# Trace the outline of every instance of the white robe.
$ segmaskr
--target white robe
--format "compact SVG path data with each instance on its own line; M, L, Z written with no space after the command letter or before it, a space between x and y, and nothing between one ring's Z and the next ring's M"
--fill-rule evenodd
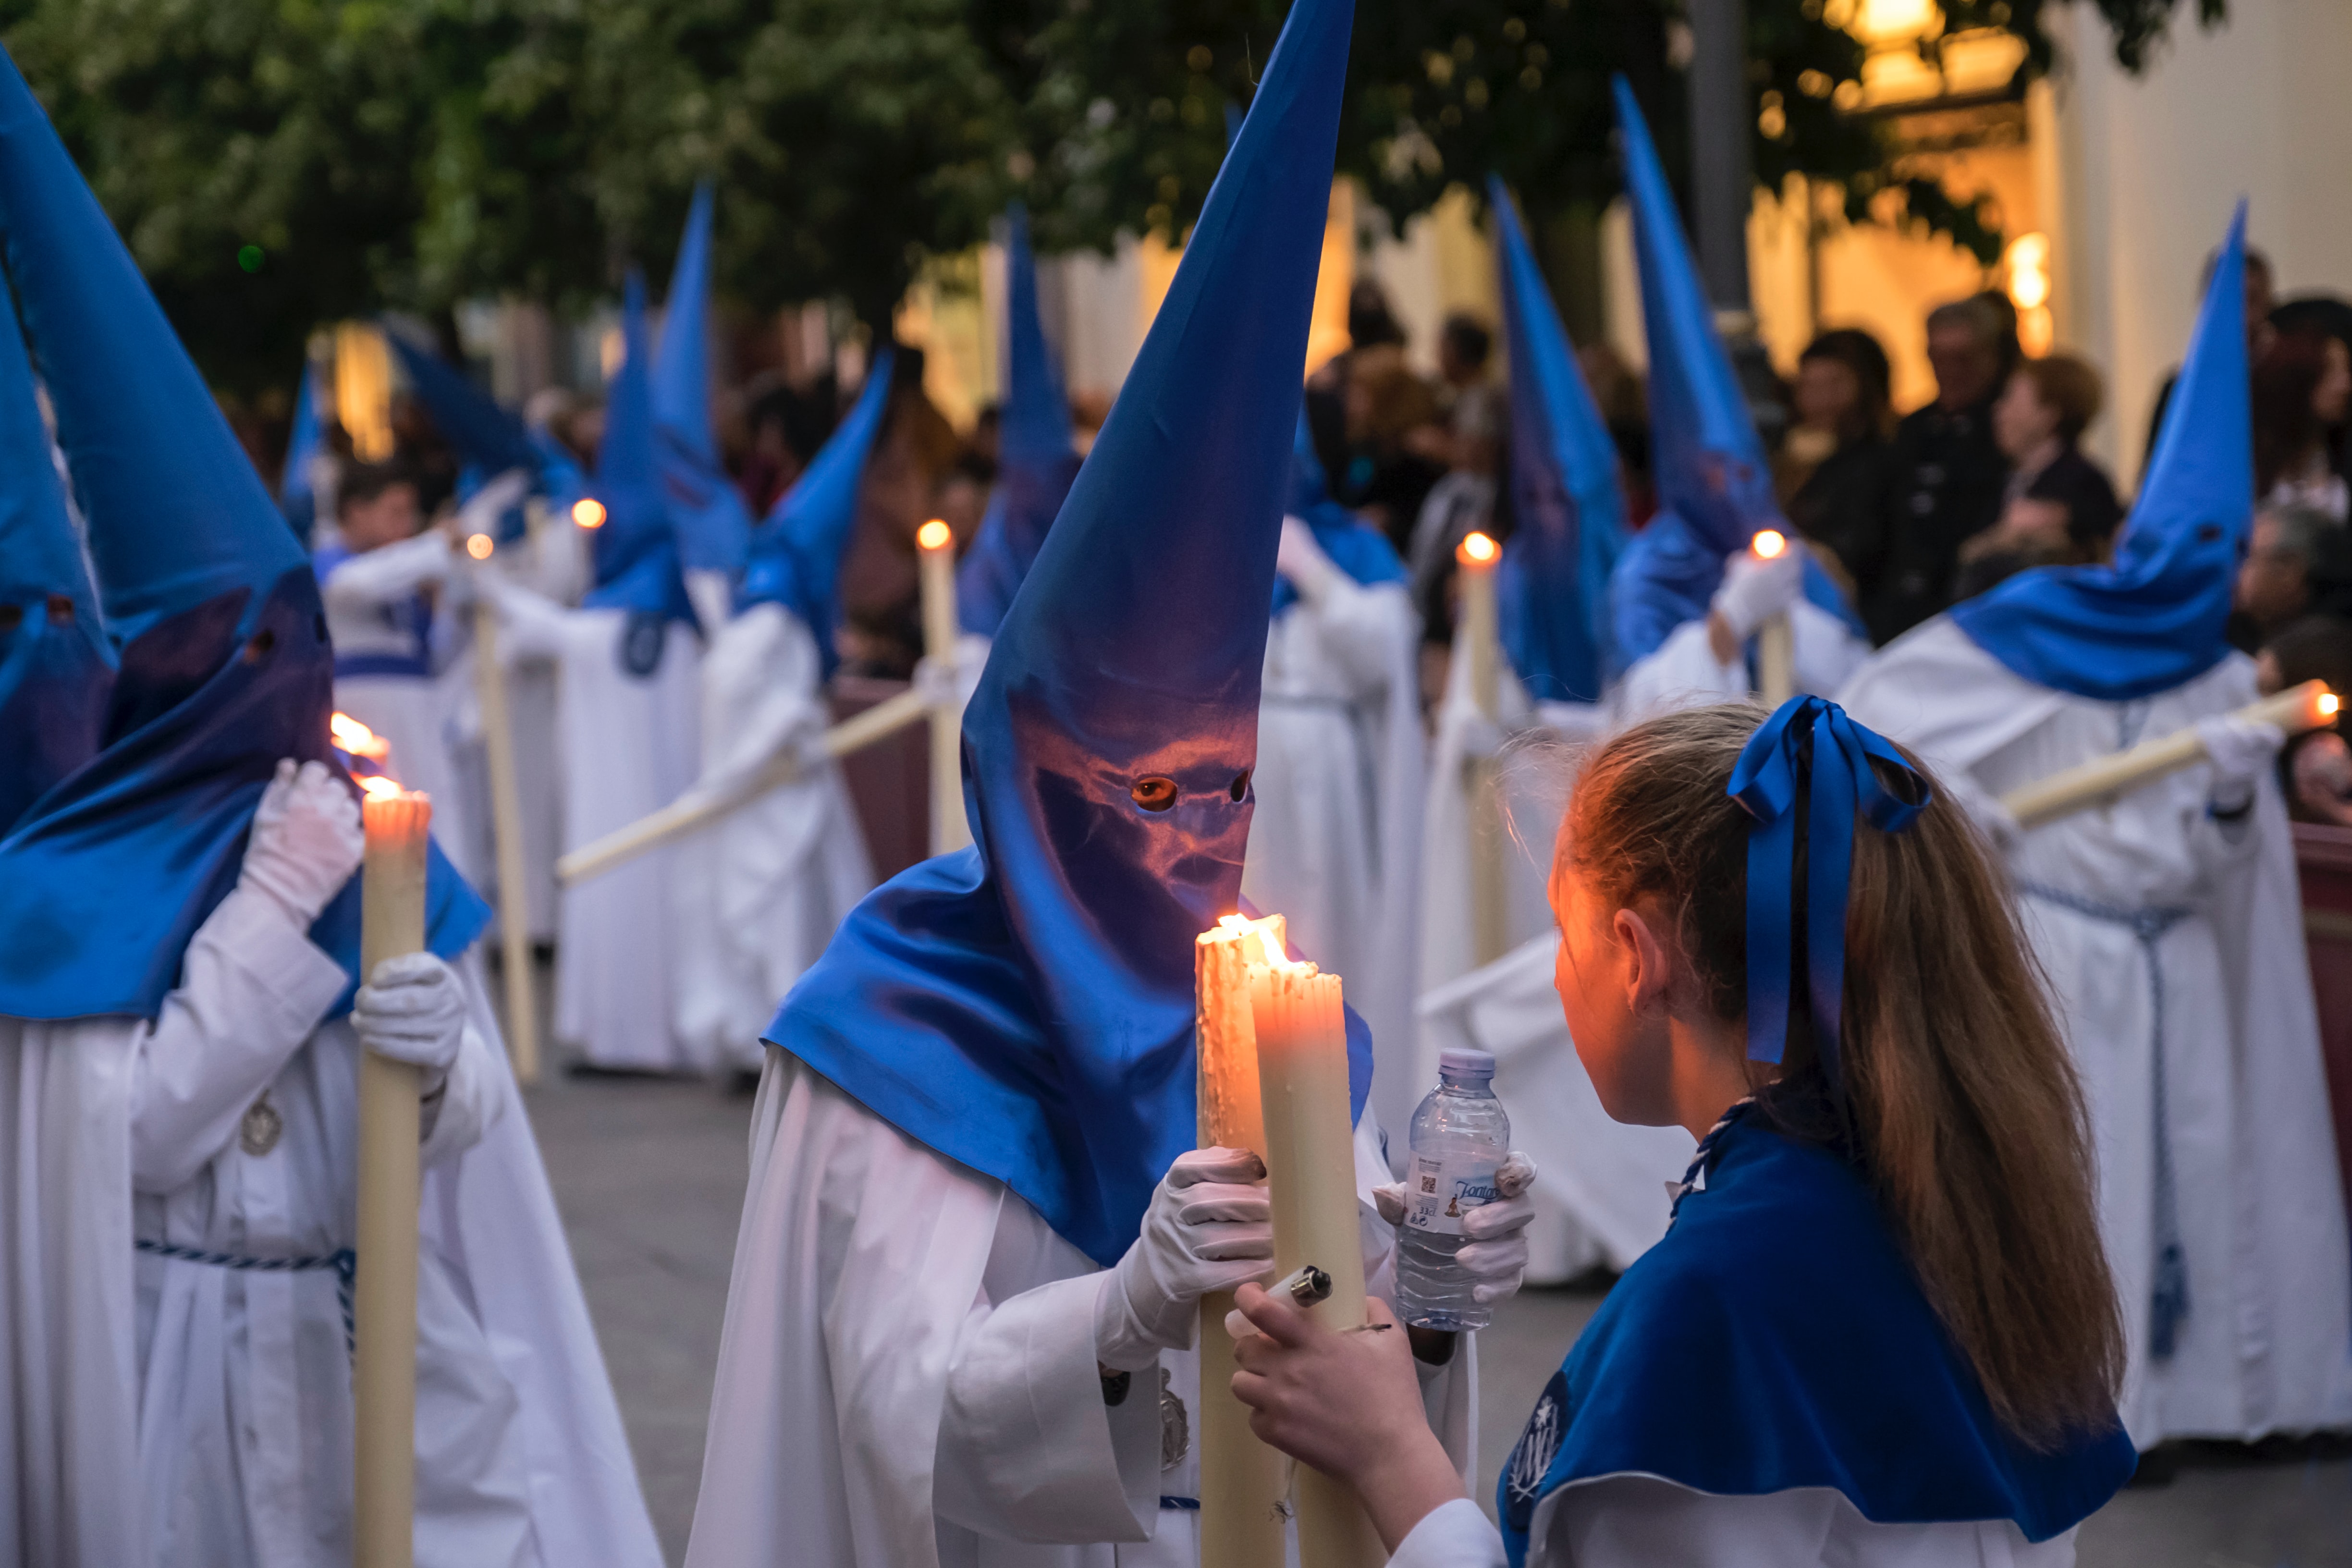
M2174 1436L2239 1438L2352 1425L2352 1276L2287 818L2273 780L2260 781L2253 819L2232 835L2209 817L2209 768L2200 765L2022 835L2008 857L2031 939L2045 973L2089 1103L2099 1154L2102 1224L2121 1300L2129 1358L2120 1407L2129 1436L2143 1447ZM2141 702L2109 703L2070 696L2013 675L1943 616L1894 642L1840 696L1854 718L1913 747L1951 786L2000 795L2063 769L2241 707L2256 697L2252 663L2235 654L2204 675ZM2189 1310L2169 1361L2150 1359L2150 1302L2158 1235L2158 1161L2168 1155L2189 1280ZM2156 1137L2158 1067L2168 1110L2163 1139ZM2145 939L2126 921L2150 916Z
M842 919L875 886L870 857L838 766L829 763L743 805L678 846L679 877L693 895L682 900L676 939L679 1037L691 1057L758 1071L765 1055L760 1041L786 991L823 952ZM698 791L721 791L777 756L822 734L829 723L816 645L800 619L774 604L759 604L722 624L702 662L702 770Z
M1262 911L1286 915L1290 942L1301 953L1346 980L1349 1001L1370 1025L1379 1057L1371 1100L1383 1125L1402 1128L1420 1097L1411 1076L1423 767L1425 751L1417 686L1418 621L1402 584L1360 585L1335 568L1271 623L1266 647L1253 785L1255 802L1244 865L1242 895Z
M1679 626L1656 650L1632 664L1609 695L1620 728L1675 709L1753 699L1756 695L1745 658L1726 665L1715 658L1705 616ZM1838 618L1808 601L1801 600L1789 611L1793 637L1795 686L1798 693L1828 696L1836 692L1870 657L1870 645Z
M675 620L667 625L660 661L648 677L632 676L620 661L627 614L615 608L565 610L527 591L508 587L500 595L506 658L552 661L558 671L557 746L564 788L562 848L569 853L669 805L692 781L698 765L700 643L692 626ZM643 854L594 878L565 887L561 895L554 1035L594 1068L662 1072L707 1072L721 1060L677 1035L678 993L671 950L684 899L703 896L682 884L675 845Z
M784 1051L771 1052L752 1116L751 1178L738 1241L688 1568L740 1568L782 1563L866 1568L1196 1568L1198 1516L1159 1500L1197 1495L1197 1458L1163 1469L1157 1380L1139 1371L1121 1405L1105 1406L1092 1330L1097 1295L1109 1279L1005 1187L913 1142ZM1433 1426L1464 1472L1474 1474L1475 1339L1467 1339L1447 1369L1424 1371L1424 1397ZM1198 1404L1197 1356L1189 1352L1161 1357L1171 1391L1191 1412ZM1359 1189L1386 1175L1359 1130ZM1390 1234L1366 1202L1366 1241L1384 1249ZM1370 1278L1377 1289L1389 1276L1384 1250Z
M352 1461L350 1365L334 1271L256 1272L134 1251L134 1237L237 1257L320 1256L350 1243L355 1194L357 1041L346 1021L317 1022L344 985L343 972L258 894L232 891L191 940L182 983L153 1022L107 1016L50 1023L0 1018L0 1115L16 1132L0 1156L1 1332L0 1563L8 1568L131 1568L186 1564L324 1568L348 1564ZM416 1562L430 1568L601 1563L652 1568L660 1559L551 1195L471 959L463 963L473 1022L426 1136L420 1266ZM265 1089L284 1127L267 1153L247 1153L239 1135L247 1110Z

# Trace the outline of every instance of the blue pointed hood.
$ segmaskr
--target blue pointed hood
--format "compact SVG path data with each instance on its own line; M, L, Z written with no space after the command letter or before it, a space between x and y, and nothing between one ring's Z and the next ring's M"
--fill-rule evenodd
M963 630L992 637L1064 502L1079 467L1063 381L1045 337L1038 305L1035 269L1025 209L1016 203L1007 213L1005 354L998 476L987 511L959 567L958 610Z
M254 805L281 757L336 763L328 742L331 655L311 569L121 242L13 64L0 56L0 241L86 521L100 605L121 655L97 756L49 792L0 842L0 1015L43 1018L124 1014L152 1016L176 981L185 942L235 883ZM436 952L453 955L477 934L488 910L435 852L427 936ZM320 919L311 937L357 973L357 878Z
M751 521L749 510L721 462L710 419L708 343L713 192L705 183L697 187L671 279L662 331L652 365L652 403L658 437L661 482L680 541L685 568L734 574L743 570Z
M1511 467L1514 531L1504 550L1497 584L1500 636L1513 668L1536 700L1592 702L1601 697L1606 662L1608 584L1625 542L1625 519L1616 447L1597 409L1507 190L1499 178L1489 177L1488 195L1496 223L1505 331L1510 372Z
M817 643L824 678L829 679L838 661L834 637L842 617L837 591L840 563L856 520L863 472L887 411L895 360L886 348L872 362L857 400L807 467L751 534L746 569L737 597L738 610L763 602L779 604L800 617Z
M1606 651L1608 679L1657 648L1677 626L1704 616L1722 576L1724 560L1766 527L1789 531L1774 497L1770 467L1698 276L1668 183L1631 87L1622 74L1613 79L1628 200L1632 210L1647 344L1653 468L1661 510L1623 549L1609 591L1612 645ZM1860 621L1817 563L1807 558L1806 598L1863 634Z
M1327 473L1314 447L1311 432L1302 405L1295 425L1286 514L1307 522L1325 555L1357 583L1367 585L1405 581L1409 574L1386 535L1329 496ZM1276 574L1271 612L1276 618L1298 601L1297 591L1286 578Z
M2212 274L2144 482L2120 534L2113 564L2038 568L2020 574L1949 612L1963 632L2011 671L2039 684L2096 700L2129 701L2170 689L2207 671L2230 653L2225 628L2253 516L2253 472L2243 289L2245 203L2240 201Z
M535 474L542 465L523 421L480 389L464 372L387 326L381 332L397 357L410 387L477 486L516 468Z
M1131 1244L1155 1183L1194 1138L1194 938L1238 906L1269 600L1333 160L1351 14L1349 0L1298 0L1118 400L998 634L963 722L963 766L974 847L918 865L868 896L786 1000L770 1036L908 1136L1013 1188L1065 1238L1106 1264ZM1358 1033L1359 1100L1369 1082L1370 1053Z
M625 358L609 389L606 421L592 489L606 509L605 521L592 535L594 584L582 600L585 607L623 609L637 616L695 621L684 584L678 539L664 495L651 392L650 360L643 279L633 270L625 284L624 315Z
M299 540L309 541L315 526L315 499L311 486L311 470L326 442L321 375L316 363L306 359L299 389L278 491L280 509Z
M13 306L0 285L0 835L5 835L41 795L96 753L114 663L37 403L29 361Z

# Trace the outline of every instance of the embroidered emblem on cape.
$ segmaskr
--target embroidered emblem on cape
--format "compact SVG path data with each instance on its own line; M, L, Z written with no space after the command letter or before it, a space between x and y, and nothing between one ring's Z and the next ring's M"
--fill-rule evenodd
M1160 1371L1160 1403L1162 1469L1170 1469L1181 1463L1190 1452L1189 1416L1183 1402L1172 1391L1171 1373L1164 1367Z
M1523 1537L1531 1527L1533 1510L1541 1494L1542 1484L1561 1446L1566 1422L1567 1386L1564 1372L1553 1373L1507 1464L1504 1479L1509 1526Z
M625 625L621 646L622 665L627 673L639 678L650 676L657 668L661 660L667 627L667 616L659 612L631 612Z
M283 1118L265 1092L245 1111L240 1123L239 1142L243 1152L253 1157L266 1156L274 1150L283 1131Z

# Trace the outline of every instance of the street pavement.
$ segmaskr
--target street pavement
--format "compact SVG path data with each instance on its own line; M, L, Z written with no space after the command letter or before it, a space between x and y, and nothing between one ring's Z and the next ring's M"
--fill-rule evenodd
M699 1083L625 1079L569 1079L552 1073L527 1098L626 1424L654 1520L672 1564L682 1561L698 1477L705 1420L747 1165L745 1135L750 1100ZM2261 1445L2184 1445L2162 1451L2175 1471L2168 1482L2130 1489L2083 1528L2078 1547L2082 1568L2352 1568L2352 1438ZM1491 1505L1496 1474L1534 1396L1601 1299L1595 1290L1529 1290L1507 1304L1480 1342L1482 1500Z

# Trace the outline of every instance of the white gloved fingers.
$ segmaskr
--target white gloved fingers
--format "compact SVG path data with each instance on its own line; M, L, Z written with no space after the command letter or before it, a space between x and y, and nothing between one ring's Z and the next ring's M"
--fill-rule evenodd
M1254 1152L1244 1149L1213 1147L1186 1152L1172 1162L1162 1184L1169 1189L1180 1189L1205 1182L1246 1184L1263 1180L1267 1173L1263 1162Z
M1518 1197L1533 1185L1537 1173L1537 1166L1532 1157L1521 1151L1512 1150L1496 1173L1495 1183L1497 1193L1505 1199Z
M1218 1183L1200 1184L1180 1190L1174 1211L1180 1223L1191 1228L1221 1222L1270 1222L1270 1201L1266 1188Z
M1406 1205L1403 1182L1375 1184L1371 1189L1376 1207L1383 1222L1391 1226L1402 1225L1406 1212Z
M363 1047L379 1054L437 1072L446 1072L460 1054L467 1020L466 998L454 969L427 952L381 961L354 999L351 1023Z
M927 656L918 659L910 683L926 703L934 707L955 706L959 697L958 668L952 661Z
M2199 721L2194 728L2214 771L2216 783L2245 784L2254 779L2268 767L2284 741L2284 731L2277 725L2247 721L2230 715L2216 715Z
M1535 1213L1532 1200L1524 1194L1518 1196L1498 1199L1468 1210L1463 1215L1464 1233L1474 1241L1496 1240L1523 1232L1531 1222Z
M1454 1259L1465 1272L1483 1281L1516 1280L1525 1270L1530 1254L1523 1233L1514 1232L1507 1238L1476 1243L1457 1249Z
M1482 1306L1489 1306L1517 1294L1523 1283L1523 1277L1516 1274L1507 1280L1483 1281L1474 1283L1471 1293L1474 1302Z
M271 779L265 788L255 813L255 824L278 821L284 816L299 767L294 758L284 758L278 761Z
M1231 1289L1242 1279L1257 1278L1273 1258L1274 1247L1271 1222L1253 1225L1240 1224L1217 1226L1213 1234L1203 1236L1194 1257L1202 1263L1243 1266L1238 1269L1202 1269L1202 1278L1217 1281L1204 1285L1203 1289Z
M291 758L280 761L255 809L238 880L268 896L292 924L307 928L350 879L364 853L364 835L356 795L340 773L315 760L296 765Z
M1793 539L1780 555L1768 560L1756 555L1751 547L1727 558L1723 582L1709 606L1723 616L1738 638L1744 640L1769 617L1790 611L1802 593L1802 547Z
M1277 551L1277 573L1288 580L1303 597L1313 600L1320 597L1338 570L1315 536L1312 527L1297 517L1286 517Z

